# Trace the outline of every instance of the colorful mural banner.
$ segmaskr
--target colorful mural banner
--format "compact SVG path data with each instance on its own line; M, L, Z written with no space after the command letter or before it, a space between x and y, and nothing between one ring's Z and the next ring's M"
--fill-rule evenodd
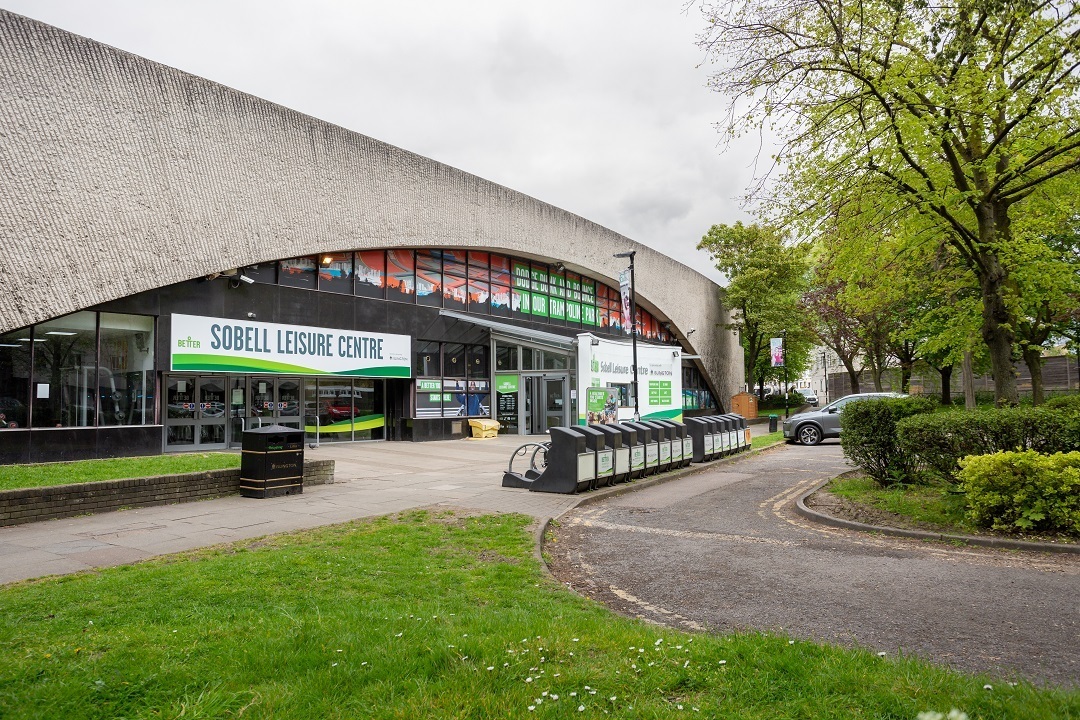
M268 323L178 314L171 315L171 371L260 373L302 375L327 375L411 378L411 336L349 331L327 328Z
M771 367L783 367L785 363L784 354L784 342L783 338L770 338L771 362Z

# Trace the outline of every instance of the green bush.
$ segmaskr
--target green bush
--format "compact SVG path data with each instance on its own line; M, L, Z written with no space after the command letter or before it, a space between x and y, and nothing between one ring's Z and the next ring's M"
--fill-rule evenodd
M845 456L860 467L869 476L884 486L914 481L916 466L912 457L901 452L897 442L897 422L904 418L934 412L935 406L932 400L920 397L895 398L861 400L847 404L842 410L840 419L842 448Z
M1044 402L1043 407L1049 409L1062 410L1075 413L1080 413L1080 394L1070 394L1066 395L1053 396Z
M979 525L1005 531L1057 531L1080 534L1080 452L1041 454L1031 450L1019 452L1001 452L988 455L966 457L960 461L959 480L966 493L968 517Z
M1028 408L983 409L971 412L955 411L906 418L897 423L897 445L912 466L928 470L946 481L955 482L959 459L969 455L984 455L1003 451L1032 450L1045 454L1080 450L1080 414L1043 407Z

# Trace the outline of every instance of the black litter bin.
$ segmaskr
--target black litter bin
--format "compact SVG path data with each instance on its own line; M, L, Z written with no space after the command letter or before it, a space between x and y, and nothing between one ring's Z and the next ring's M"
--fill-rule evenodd
M240 492L243 497L266 498L303 493L304 430L273 424L244 432L242 446Z
M778 421L778 416L775 414L769 414L769 432L773 433L777 431Z

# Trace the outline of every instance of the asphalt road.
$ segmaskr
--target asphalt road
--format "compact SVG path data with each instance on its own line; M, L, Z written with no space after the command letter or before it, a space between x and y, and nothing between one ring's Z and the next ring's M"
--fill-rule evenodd
M624 613L672 626L715 631L768 630L799 638L865 647L873 651L914 655L969 672L986 672L1005 680L1025 679L1041 685L1080 686L1080 555L1032 553L967 547L866 534L816 525L795 514L794 498L820 481L848 470L837 443L814 447L786 446L724 464L687 477L570 511L553 531L555 542L545 543L556 578Z

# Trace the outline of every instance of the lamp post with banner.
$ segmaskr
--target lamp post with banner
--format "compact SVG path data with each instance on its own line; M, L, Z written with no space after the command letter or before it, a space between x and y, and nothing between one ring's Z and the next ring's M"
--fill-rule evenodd
M638 382L637 338L636 315L636 298L634 282L634 259L637 251L629 251L613 254L614 258L629 258L629 271L623 271L620 275L621 300L624 319L624 326L628 328L631 335L632 347L633 381L634 397L634 414L633 418L635 422L640 421ZM628 283L625 281L628 273Z
M788 418L789 411L788 402L789 398L788 389L786 363L786 330L784 330L779 338L770 338L771 366L775 368L779 367L783 369L782 376L783 388L785 400L785 419Z

